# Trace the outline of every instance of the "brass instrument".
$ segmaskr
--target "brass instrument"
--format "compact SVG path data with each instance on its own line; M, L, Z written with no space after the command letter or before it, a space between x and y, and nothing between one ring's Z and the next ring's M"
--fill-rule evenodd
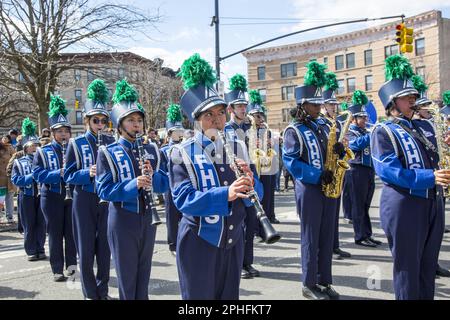
M439 169L450 169L450 148L445 141L446 136L448 131L448 127L444 117L440 112L439 106L435 103L431 104L431 105L420 109L429 111L432 116L435 129L435 134L437 145L437 149L439 157ZM448 198L450 195L450 189L447 185L447 187L443 187L443 197Z
M272 164L272 159L277 155L276 151L272 148L268 146L269 142L269 129L268 124L264 123L265 130L264 135L261 139L258 136L258 129L256 125L256 122L253 116L249 115L248 117L251 123L251 126L249 138L249 154L252 161L256 165L256 170L259 176L261 175L261 172L266 172L271 170Z
M343 159L339 159L339 156L334 153L333 146L338 142L342 142L349 128L349 126L353 117L349 111L345 111L342 113L347 113L347 118L338 138L337 135L337 119L331 120L332 124L328 138L326 162L325 161L324 169L333 172L333 179L331 183L322 185L322 190L326 197L337 199L341 195L345 171L350 168L348 161L355 158L355 156L352 150L345 146L345 154Z
M273 227L265 213L258 196L254 189L246 193L249 195L249 199L253 204L255 208L257 213L257 217L260 225L262 238L265 243L270 244L274 243L281 239L281 237L277 231ZM246 174L238 167L236 161L236 157L231 146L226 140L225 135L223 131L218 130L218 135L224 147L227 159L237 178L238 178Z
M65 155L67 147L67 142L65 138L62 142L62 157L63 167L63 171L65 171L66 167L66 155ZM73 200L72 193L70 187L71 186L67 183L65 183L66 196L65 197L64 201L66 202L70 202Z
M153 196L153 191L151 186L148 187L144 189L147 193L147 197L149 198L149 202L151 211L152 220L151 224L154 225L158 225L162 223L162 222L157 212L156 205L155 207ZM139 161L143 175L149 176L149 174L146 170L144 173L145 156L144 148L143 143L143 135L137 133L135 137L136 139L136 144L138 148L139 157Z

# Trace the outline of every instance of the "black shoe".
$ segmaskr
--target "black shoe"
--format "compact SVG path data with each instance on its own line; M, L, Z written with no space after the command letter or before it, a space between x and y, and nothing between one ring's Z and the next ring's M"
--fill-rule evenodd
M38 255L39 254L34 254L36 255L29 255L27 259L29 260L27 261L35 261L39 260Z
M444 229L444 233L450 233L450 229L446 228Z
M339 300L340 298L340 296L331 285L317 285L318 288L324 293L332 300Z
M377 245L369 240L368 239L364 239L364 240L355 241L355 244L368 247L372 247L373 248L377 247Z
M271 218L273 219L270 219L270 222L273 224L280 224L280 221L275 218Z
M56 282L62 282L67 280L67 277L63 276L65 275L61 273L57 273L53 275L53 281Z
M107 295L104 297L100 298L100 300L119 300L116 298L112 297L108 295Z
M244 269L250 273L252 277L258 277L260 276L260 272L251 265L246 265L242 268Z
M373 243L377 245L381 245L382 243L383 242L373 239L375 238L370 237L366 240L368 240Z
M437 271L436 269L436 275L442 277L450 277L450 271L446 269L442 268L438 263Z
M338 255L341 258L350 258L351 256L352 255L348 252L344 251L339 248L335 249L334 248L333 253L334 255Z
M313 287L309 287L303 286L302 290L302 294L305 298L313 300L329 300L330 298L327 294L321 291L319 287L315 286Z
M344 218L344 221L349 224L352 224L352 222L353 224L352 219Z
M36 256L38 256L38 260L45 260L47 257L45 253L40 253Z
M242 268L241 274L241 278L244 279L249 279L253 278L250 272L244 268Z

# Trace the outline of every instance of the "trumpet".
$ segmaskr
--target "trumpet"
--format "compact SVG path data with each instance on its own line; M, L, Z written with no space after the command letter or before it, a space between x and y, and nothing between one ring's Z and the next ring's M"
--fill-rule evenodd
M254 189L253 191L248 192L249 198L255 207L257 213L257 217L262 231L262 238L265 243L270 244L274 243L281 239L280 235L274 228L265 214L264 210L261 204L258 196ZM224 147L226 153L227 159L236 175L236 178L238 178L246 174L241 170L237 164L237 160L232 148L226 139L223 131L218 130L218 135Z
M160 225L162 222L157 212L153 197L153 191L151 186L148 187L144 189L147 193L147 197L149 198L149 202L151 211L152 222L150 223L153 225ZM144 172L145 155L143 143L143 135L138 133L137 133L135 137L139 155L139 161L143 175L149 176L149 173L146 171Z
M63 171L65 171L66 167L66 157L65 152L66 154L67 142L65 138L62 142L62 151L63 167ZM71 202L73 199L71 189L70 190L70 186L67 182L65 185L66 195L64 201L67 202Z

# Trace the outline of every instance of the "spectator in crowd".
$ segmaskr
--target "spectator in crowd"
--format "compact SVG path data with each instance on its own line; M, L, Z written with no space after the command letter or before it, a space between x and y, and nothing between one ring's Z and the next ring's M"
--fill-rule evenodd
M15 151L11 144L11 138L8 134L2 138L2 142L0 144L0 187L6 187L7 191L5 197L5 202L4 206L8 222L11 223L13 222L14 203L13 198L14 200L15 186L11 182L10 178L7 175L7 166L10 159L15 152Z
M11 179L13 165L15 160L20 158L24 156L25 152L22 147L22 150L15 152L10 159L7 166L6 170L8 179ZM17 204L18 208L17 209L18 214L17 217L18 218L17 223L17 229L19 233L23 234L23 227L21 223L20 208L20 201L18 201Z
M161 141L158 135L158 131L153 128L149 128L147 132L148 134L148 139L152 142L157 144L158 148L161 146Z
M13 128L8 133L9 136L11 140L10 144L11 144L13 148L16 148L17 142L17 138L19 134L19 133L17 129Z

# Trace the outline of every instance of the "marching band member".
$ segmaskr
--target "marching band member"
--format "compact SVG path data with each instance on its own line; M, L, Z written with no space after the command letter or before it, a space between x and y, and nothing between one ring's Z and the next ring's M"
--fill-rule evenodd
M249 90L249 98L250 102L247 106L247 114L253 119L254 123L249 132L249 152L250 158L254 161L258 171L258 177L264 188L263 192L264 196L262 200L262 205L267 216L272 224L280 224L279 220L275 218L274 197L275 199L276 172L278 169L278 156L275 154L269 154L273 151L272 134L266 123L266 109L263 103L262 98L258 90ZM258 160L253 152L264 151L262 156ZM266 164L270 161L270 166ZM256 137L253 139L250 137Z
M411 65L405 57L396 55L386 58L386 75L387 81L379 90L378 94L386 110L388 121L376 125L370 137L373 163L376 173L384 183L380 201L380 210L381 226L386 234L394 262L393 270L395 299L433 299L435 287L435 276L444 227L444 214L441 187L450 184L450 169L439 169L438 164L439 159L434 129L430 122L421 120L412 120L414 114L416 99L420 96L409 79L413 74Z
M348 176L348 171L347 171L344 176L343 190L342 195L342 206L344 219L347 223L352 224L351 209L351 205L350 190L349 192L350 186ZM343 101L340 105L340 110L344 111L348 110L348 103ZM338 121L342 124L345 120L344 118L346 115L344 114L342 115L337 117Z
M99 203L100 200L95 190L96 161L99 144L107 145L115 141L112 137L103 136L101 132L107 125L109 116L107 109L108 91L103 80L95 79L88 87L87 100L83 110L85 122L87 129L85 133L70 141L67 151L67 162L64 176L65 182L75 186L73 197L73 226L75 242L79 258L80 276L84 298L93 300L108 299L108 286L110 267L110 259L111 255L107 239L107 229L108 209L106 204ZM94 275L94 258L97 263L97 273Z
M44 217L40 208L37 185L33 178L32 171L32 163L36 148L39 144L39 139L35 133L36 124L28 118L24 118L22 125L22 144L25 155L14 160L12 171L12 182L20 189L17 201L20 203L19 209L24 232L24 247L28 257L28 261L45 260L46 256L44 247L46 238Z
M227 135L227 138L231 141L240 141L244 143L246 152L248 152L247 137L246 132L250 129L251 125L247 120L247 108L248 102L245 96L245 92L247 92L247 81L242 75L237 74L230 79L230 89L231 91L225 94L225 99L228 105L227 110L230 114L230 121L225 124L224 130ZM241 279L249 279L260 276L259 271L252 266L254 261L254 239L255 233L258 229L258 223L254 206L249 207L244 207L247 213L245 219L245 230L244 251L243 266L241 274ZM236 149L234 153L238 153Z
M177 263L182 299L238 299L240 278L243 263L244 245L244 221L246 213L245 206L250 206L247 192L253 189L254 182L258 190L258 180L254 180L252 172L245 159L237 160L237 164L245 175L237 179L235 173L225 159L224 146L218 136L218 130L223 131L226 120L226 102L220 98L212 87L216 79L211 66L196 53L182 64L181 73L186 90L181 99L180 105L191 122L195 122L196 131L194 137L174 147L169 162L169 175L171 180L172 194L176 207L184 214L180 222L177 243ZM240 154L246 156L242 149ZM237 141L229 141L234 145Z
M297 206L301 216L301 262L302 268L303 296L309 299L338 299L339 295L332 286L332 258L337 200L326 197L322 189L322 185L330 184L333 180L333 172L324 168L328 142L329 127L320 116L320 110L323 99L321 89L325 81L324 71L325 66L315 62L311 62L307 65L308 70L305 76L305 85L296 87L295 92L297 107L297 118L284 130L283 160L286 167L295 179L295 190ZM333 151L340 156L346 151L342 143L337 142L333 147Z
M166 130L168 139L168 143L160 149L161 157L161 169L167 176L168 172L168 163L173 146L178 144L182 141L184 130L182 123L183 117L181 111L180 106L176 104L172 104L167 108ZM167 238L169 249L173 255L176 255L176 244L178 231L178 227L182 214L176 207L173 200L170 188L164 195L165 212L167 229Z
M331 121L336 121L336 131L339 135L341 131L341 123L338 119L338 108L339 104L336 99L335 92L339 87L336 76L333 72L327 72L325 75L325 80L326 80L324 88L322 95L323 99L323 109L325 117L323 118L326 122L329 127L331 127L332 123ZM339 240L339 224L340 202L340 197L337 201L336 211L335 226L334 234L333 251L333 256L337 259L350 258L351 254L350 253L340 249Z
M111 114L111 119L120 136L117 142L109 145L100 147L97 158L96 185L99 197L109 202L108 226L107 235L117 275L120 300L148 300L148 289L156 231L156 227L152 218L152 193L147 191L152 186L155 193L164 193L168 187L168 181L166 175L159 170L160 161L158 147L153 143L144 144L145 154L140 154L139 145L137 140L144 132L145 112L137 103L138 92L124 80L116 83L116 90L112 99L114 104ZM144 167L139 167L142 161Z
M66 276L63 274L64 262L69 276L75 272L77 263L76 251L72 228L72 201L68 198L69 194L66 194L70 187L63 180L65 160L65 149L70 138L71 134L71 126L66 117L68 112L65 107L65 102L58 96L51 96L49 110L49 124L54 138L52 142L38 149L34 156L33 163L33 177L36 182L41 184L40 197L40 205L46 221L49 238L50 263L53 274L53 280L57 282L67 280Z
M369 211L375 188L375 174L371 160L370 145L370 135L366 127L366 122L368 118L368 114L365 110L365 106L368 102L368 98L362 90L357 90L353 92L352 104L348 109L351 113L353 117L352 122L346 136L349 143L349 148L355 153L355 159L349 160L350 168L346 174L351 202L351 213L354 232L354 240L357 245L369 247L375 247L382 244L380 241L376 240L372 237L372 229Z

